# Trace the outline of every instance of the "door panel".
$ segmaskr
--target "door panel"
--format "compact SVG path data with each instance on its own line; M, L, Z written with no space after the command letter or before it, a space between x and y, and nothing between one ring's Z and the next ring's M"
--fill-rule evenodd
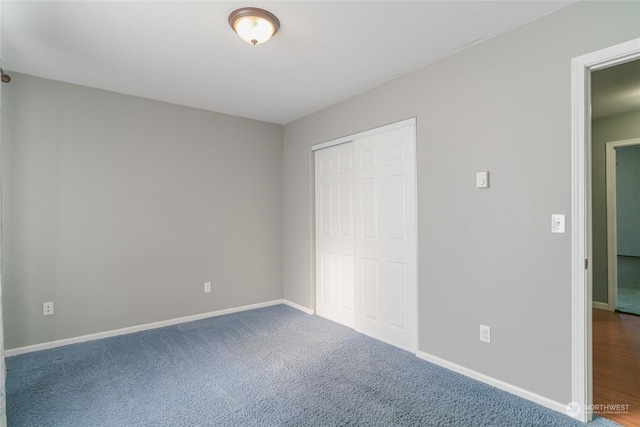
M340 304L341 308L351 313L354 313L354 273L354 256L350 255L340 254L340 266L339 270L340 274L340 289L341 293Z
M326 304L333 304L333 288L334 284L333 269L333 253L322 252L320 255L320 264L318 270L320 275L318 282L320 285L321 294L319 300Z
M378 315L379 301L378 294L380 289L379 278L379 261L376 259L361 259L362 270L362 274L358 276L362 279L361 293L361 297L358 301L362 301L362 308L361 312L363 317L373 321L377 321L379 316Z
M355 327L354 279L354 256L353 153L352 142L315 152L316 174L316 306L317 314L350 327Z
M355 196L356 218L362 218L361 223L355 222L355 244L356 264L360 266L361 275L356 274L356 295L363 295L362 302L356 297L356 330L409 351L415 351L417 346L416 283L416 232L415 175L415 126L410 126L355 140Z
M406 302L407 298L406 291L406 264L393 262L389 262L388 265L389 287L389 325L402 329L404 329L406 325Z
M333 197L332 198L333 187L330 185L324 185L320 187L320 198L319 202L320 222L320 234L328 236L332 235L332 221L333 211L332 207Z
M405 230L406 210L405 189L405 177L403 176L387 177L387 190L389 229L389 239L404 240L406 239Z
M343 183L339 184L340 204L340 218L339 216L340 232L340 236L354 239L353 232L353 182Z
M368 239L377 239L378 225L377 219L378 209L378 184L376 179L372 179L361 182L361 191L358 198L361 204L361 213L362 237Z

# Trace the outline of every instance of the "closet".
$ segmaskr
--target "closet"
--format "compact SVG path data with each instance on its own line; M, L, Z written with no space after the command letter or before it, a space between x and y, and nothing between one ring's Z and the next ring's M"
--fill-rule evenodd
M417 235L416 217L415 118L312 147L315 159L316 304L317 314L398 347L415 352L417 344L417 266L416 257Z

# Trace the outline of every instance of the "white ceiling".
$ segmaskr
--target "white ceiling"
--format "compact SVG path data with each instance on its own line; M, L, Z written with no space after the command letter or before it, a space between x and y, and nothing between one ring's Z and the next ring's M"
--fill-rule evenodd
M471 45L509 30L566 6L575 1L213 1L8 1L2 0L2 65L4 69L71 83L281 124L285 124L343 100L426 65ZM265 45L253 46L242 41L229 27L227 20L230 11L243 6L257 6L273 12L281 22L281 30Z

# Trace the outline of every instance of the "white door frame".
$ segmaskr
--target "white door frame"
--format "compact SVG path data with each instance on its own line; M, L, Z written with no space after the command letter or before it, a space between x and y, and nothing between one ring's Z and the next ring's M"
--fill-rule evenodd
M587 267L592 264L591 198L591 72L627 62L640 58L640 38L639 38L572 59L572 207L573 219L571 227L572 235L572 305L571 309L572 327L572 401L577 404L581 411L574 417L584 422L591 421L591 406L593 402L591 325L592 321L592 269Z
M613 312L617 307L617 285L618 281L617 254L617 198L616 175L616 148L629 146L640 145L640 138L608 142L606 142L606 189L607 211L607 243L608 265L608 309Z

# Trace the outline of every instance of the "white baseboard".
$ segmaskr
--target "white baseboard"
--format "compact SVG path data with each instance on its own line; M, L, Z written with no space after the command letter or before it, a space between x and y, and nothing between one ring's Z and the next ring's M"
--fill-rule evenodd
M31 352L49 349L62 346L122 335L179 324L212 317L281 304L285 304L302 311L308 313L310 310L303 307L285 300L280 299L265 302L193 315L145 324L97 333L54 341L11 349L5 351L5 357L9 357Z
M72 344L96 340L179 324L202 319L282 304L286 305L310 315L314 315L314 310L284 299L279 299L265 302L182 317L124 328L92 334L6 350L5 357L9 357L32 352L49 349ZM424 360L482 382L531 401L561 413L565 413L566 405L549 399L500 380L488 376L424 352L417 351L416 356Z
M418 351L415 355L422 359L463 375L495 387L533 402L566 415L566 403L560 403L521 388L497 379L488 376L432 355Z
M596 309L607 310L608 312L609 308L609 305L606 303L599 302L595 301L592 302L592 307Z
M296 309L305 313L311 315L315 314L315 310L307 308L303 306L292 302L288 300L284 299L283 301L282 299L282 303Z

